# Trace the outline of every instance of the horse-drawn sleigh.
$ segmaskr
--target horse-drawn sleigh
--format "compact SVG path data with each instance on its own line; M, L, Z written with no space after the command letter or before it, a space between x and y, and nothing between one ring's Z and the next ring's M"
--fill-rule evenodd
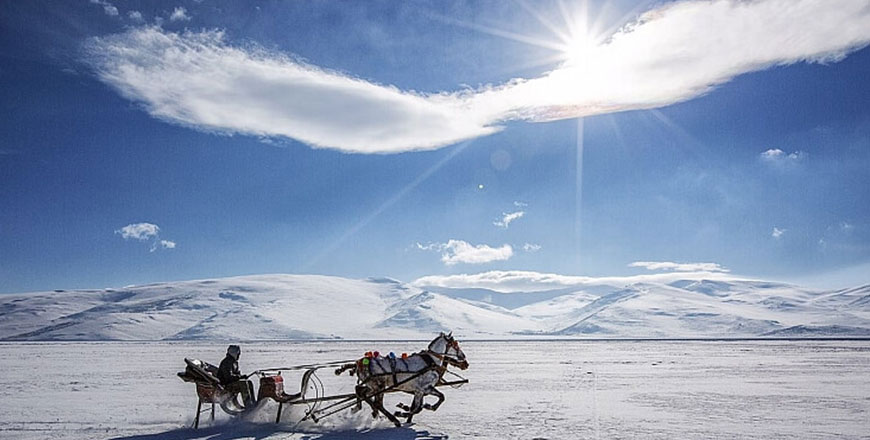
M436 411L444 400L444 395L436 388L443 386L459 387L469 381L448 369L449 365L465 370L468 366L465 355L452 335L442 333L428 345L427 349L410 355L396 356L392 353L384 357L376 352L369 352L360 359L257 370L245 377L259 376L259 388L257 397L246 402L238 400L241 393L227 389L217 378L217 368L213 365L194 359L184 359L187 365L185 371L177 374L183 381L195 383L198 399L194 428L198 427L203 404L211 404L211 417L213 421L215 405L231 416L242 416L253 412L271 400L278 403L276 423L280 422L284 405L306 406L305 414L300 421L311 420L316 423L324 418L347 409L359 410L364 402L370 406L373 418L381 414L397 426L402 426L397 417L404 417L409 424L413 417L424 409ZM333 368L336 376L346 372L358 378L353 393L326 395L321 381L317 375L318 370ZM385 409L383 404L384 394L402 392L415 395L410 405L399 404L400 411L392 413ZM299 393L287 394L284 389L284 371L303 371ZM424 404L424 398L429 395L435 396L438 400L433 404ZM455 380L445 380L447 374L454 376Z

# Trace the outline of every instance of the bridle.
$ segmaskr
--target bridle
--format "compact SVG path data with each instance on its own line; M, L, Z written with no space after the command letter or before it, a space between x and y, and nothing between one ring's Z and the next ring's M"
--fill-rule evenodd
M451 348L459 351L459 345L457 341L453 339L448 339L445 336L445 347L443 353L436 352L431 349L427 347L426 353L431 356L441 361L441 365L439 367L440 370L445 370L450 362L456 363L460 363L461 361L452 355L448 354Z

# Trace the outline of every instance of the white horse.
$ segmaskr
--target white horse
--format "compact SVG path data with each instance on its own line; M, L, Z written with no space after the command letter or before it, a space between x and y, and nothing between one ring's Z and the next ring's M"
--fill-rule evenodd
M435 388L441 380L450 364L464 370L468 368L468 363L457 341L452 337L452 333L446 334L442 333L428 345L426 350L404 357L381 356L363 358L352 364L347 364L336 370L336 376L349 369L351 375L356 374L358 378L357 395L371 406L373 418L380 412L398 426L401 426L396 417L405 417L408 423L412 422L412 417L423 409L435 411L445 399L444 395ZM391 414L383 408L383 394L392 391L400 391L415 395L411 405L399 404L401 410ZM423 404L426 395L435 395L439 400L434 404Z

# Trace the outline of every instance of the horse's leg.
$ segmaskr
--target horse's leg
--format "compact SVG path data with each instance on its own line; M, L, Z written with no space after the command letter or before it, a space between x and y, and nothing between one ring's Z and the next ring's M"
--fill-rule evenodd
M375 416L378 411L382 413L387 419L394 423L395 426L399 427L402 425L395 416L387 411L383 406L382 399L379 403L377 399L369 396L365 395L361 397L375 410Z
M435 404L429 405L431 404L423 404L423 408L433 411L437 410L438 408L443 402L445 398L444 394L437 390L434 386L427 387L427 395L432 395L437 396L438 400Z
M424 395L422 391L418 391L414 393L414 398L412 402L411 407L408 413L406 422L411 424L413 415L417 414L417 413L421 412L423 404L423 399Z
M377 418L377 412L381 409L383 409L383 393L377 394L374 398L375 403L378 410L373 414L373 418Z
M358 398L359 399L356 406L361 409L361 402L364 401L371 407L372 411L372 417L377 419L377 408L374 402L368 395L370 391L369 387L365 385L357 385L355 391Z
M410 411L410 406L402 402L400 402L396 404L396 406L406 412L409 411ZM407 415L402 415L405 416Z

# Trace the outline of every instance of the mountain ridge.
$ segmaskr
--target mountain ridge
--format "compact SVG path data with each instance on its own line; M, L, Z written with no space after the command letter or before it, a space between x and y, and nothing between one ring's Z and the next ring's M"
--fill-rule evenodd
M628 338L870 337L870 284L832 291L814 290L781 283L721 277L706 280L703 276L659 282L644 281L622 285L609 277L606 282L589 282L555 289L541 288L505 293L483 288L431 288L387 278L350 279L330 276L272 274L147 284L116 289L70 290L0 295L0 341L116 340L424 339L436 331L450 331L462 338L527 338L531 337Z

